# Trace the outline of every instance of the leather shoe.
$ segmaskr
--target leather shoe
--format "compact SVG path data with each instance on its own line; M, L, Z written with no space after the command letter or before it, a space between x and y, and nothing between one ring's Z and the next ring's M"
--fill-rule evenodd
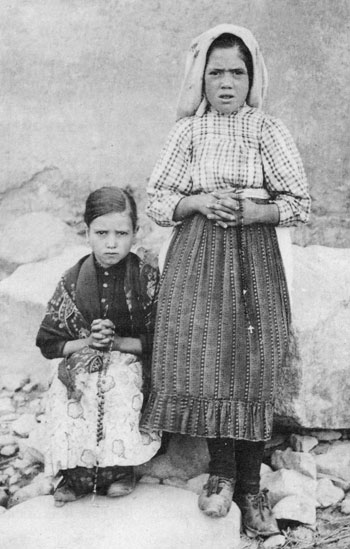
M204 486L198 500L199 507L207 516L216 517L222 517L226 516L230 509L232 503L232 499L234 491L234 479L229 479L210 474L208 481Z
M268 537L280 533L277 522L272 513L267 494L267 490L263 490L257 494L247 494L235 495L234 501L237 503L242 513L242 523L244 528L249 532L255 535L265 536Z

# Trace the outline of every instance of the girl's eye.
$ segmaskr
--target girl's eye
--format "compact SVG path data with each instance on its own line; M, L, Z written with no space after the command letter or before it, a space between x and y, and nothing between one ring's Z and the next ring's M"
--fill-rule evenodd
M106 231L96 231L97 234L102 236L103 235L107 234L106 233Z

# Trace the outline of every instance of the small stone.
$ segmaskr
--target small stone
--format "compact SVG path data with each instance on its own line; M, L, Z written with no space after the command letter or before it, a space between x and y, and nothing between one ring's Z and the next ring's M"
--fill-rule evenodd
M342 433L338 431L332 430L322 430L318 431L311 431L311 436L316 437L319 441L326 442L330 442L338 440L342 438Z
M318 440L316 437L312 436L305 436L294 434L293 433L290 437L290 444L293 450L297 452L309 452L318 445Z
M345 481L350 481L350 441L337 441L328 445L325 453L314 455L318 473L322 473L331 476L339 477Z
M33 391L38 388L38 382L29 382L23 386L22 391L26 393L29 393Z
M2 456L9 457L15 455L18 449L18 445L8 445L1 448L0 453Z
M314 533L311 529L304 526L299 526L296 528L290 531L290 537L292 541L297 543L301 543L304 545L311 545L314 541Z
M275 435L270 439L270 440L266 442L265 447L266 450L269 450L275 448L284 444L287 439L287 435L279 434Z
M348 515L350 514L350 494L347 494L344 500L342 501L340 510L341 510L342 513Z
M3 473L8 477L12 476L15 472L15 469L11 466L10 466L5 469L4 469Z
M22 406L26 401L27 403L27 395L26 395L22 393L15 393L13 396L13 400L20 406Z
M313 525L316 523L316 509L315 500L310 498L294 495L290 495L280 500L273 508L273 513L276 519L303 523Z
M7 413L3 415L2 414L0 418L1 420L1 424L5 424L7 426L6 424L18 419L19 415L16 413Z
M263 549L273 549L281 547L285 544L286 539L284 535L280 534L276 535L274 535L268 538L264 541L262 545Z
M325 508L338 503L344 499L345 495L343 490L335 486L330 479L324 478L318 481L317 485L316 494L316 498L321 508Z
M16 439L16 437L12 435L3 435L1 436L0 437L0 448L4 447L5 446L17 444Z
M186 488L191 491L197 494L198 495L200 494L209 477L209 474L202 474L188 480L187 483Z
M44 410L43 411L42 399L40 398L35 398L37 399L33 399L29 404L29 408L30 412L36 415L42 414Z
M260 477L264 476L265 474L272 473L273 471L273 469L271 467L264 463L262 463L260 470Z
M16 412L15 411L15 408L11 398L9 397L4 397L0 398L0 416L3 415Z
M25 413L19 417L19 419L15 421L12 425L13 432L17 434L22 437L28 437L31 431L37 426L37 422L34 415Z
M341 488L344 492L348 492L350 489L350 480L346 481L335 476L326 474L319 472L318 471L317 477L318 479L327 478L332 481L332 482L336 487Z
M16 484L20 479L20 475L17 473L15 473L9 477L9 481L8 481L10 486Z
M163 484L169 486L171 486L184 489L187 485L186 481L185 481L182 479L175 477L170 477L168 478L163 480Z
M313 479L316 479L316 465L314 457L308 453L298 452L294 452L288 447L285 451L275 450L271 458L271 464L274 469L285 469L294 470Z
M269 490L269 499L272 506L274 506L278 501L287 496L294 495L313 499L315 502L317 482L309 477L305 476L294 470L281 469L273 473L264 475L261 479L261 489L265 488Z
M17 492L21 487L19 484L13 484L8 487L8 491L10 495L11 496Z
M11 373L12 374L8 374L1 376L0 385L5 389L13 392L18 391L27 384L30 380L30 378L21 374L17 374Z
M149 475L143 475L139 481L139 483L152 484L158 484L160 483L160 479L156 477L153 477Z
M0 514L2 514L6 512L7 510L5 507L1 506L0 507Z
M5 489L4 488L0 488L0 506L5 507L7 506L7 504L9 497Z
M28 485L18 489L10 498L8 504L9 508L13 506L35 497L43 495L48 495L52 493L53 485L53 481L51 477L47 477L43 474L39 474L36 478L32 483Z

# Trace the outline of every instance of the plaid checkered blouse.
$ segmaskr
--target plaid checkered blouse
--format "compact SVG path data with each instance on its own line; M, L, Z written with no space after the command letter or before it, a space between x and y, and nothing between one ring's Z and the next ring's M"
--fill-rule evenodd
M193 116L179 120L174 127L151 176L147 191L149 198L147 213L158 224L164 226L174 225L173 216L177 204L183 197L199 193L208 193L220 189L266 188L272 199L278 206L280 215L280 225L289 226L308 221L310 210L310 198L305 174L300 157L292 137L281 121L249 106L244 106L236 113L228 116L211 109L203 117Z

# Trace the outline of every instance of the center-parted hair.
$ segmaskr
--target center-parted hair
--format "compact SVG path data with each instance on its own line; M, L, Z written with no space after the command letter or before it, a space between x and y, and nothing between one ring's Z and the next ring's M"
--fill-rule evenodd
M232 47L236 47L242 60L243 60L246 66L248 74L249 82L249 86L250 88L252 83L253 77L253 65L251 53L241 38L235 35L228 33L224 33L217 37L213 42L209 48L207 54L206 65L209 59L210 55L214 49L220 49L218 48L227 49Z
M111 213L122 213L128 209L132 223L133 229L135 232L137 228L137 207L133 197L129 191L113 186L108 187L106 186L91 192L86 201L84 216L84 220L87 226L89 227L93 220L101 216Z

